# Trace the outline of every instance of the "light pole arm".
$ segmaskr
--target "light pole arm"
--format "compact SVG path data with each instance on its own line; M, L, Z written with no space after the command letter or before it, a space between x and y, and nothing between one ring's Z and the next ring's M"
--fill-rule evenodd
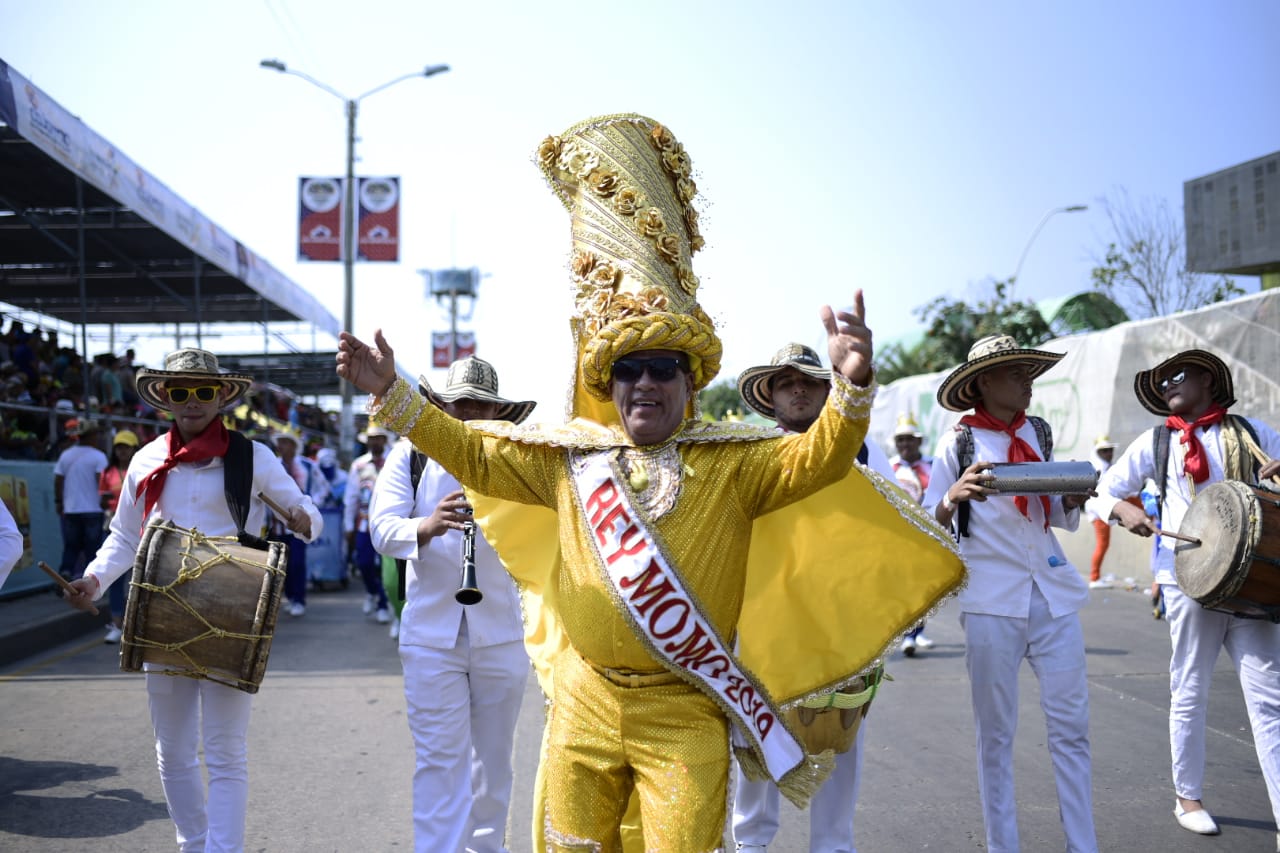
M358 102L382 90L390 87L405 80L417 77L429 77L439 73L447 72L450 68L448 65L436 65L432 66L428 66L421 71L414 72L402 75L378 86L360 95L352 100Z
M1053 208L1046 212L1030 236L1025 245L1015 269L1013 280L1015 287L1019 279L1021 269L1029 250L1040 232L1049 219L1059 213L1073 213L1087 210L1087 205L1072 205Z

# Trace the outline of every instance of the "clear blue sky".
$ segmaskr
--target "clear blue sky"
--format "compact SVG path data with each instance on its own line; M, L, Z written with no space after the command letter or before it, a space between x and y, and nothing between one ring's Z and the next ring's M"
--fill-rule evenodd
M480 354L497 364L505 393L542 402L534 418L559 419L569 371L568 219L529 159L541 139L593 114L639 111L669 125L691 153L700 189L708 248L695 259L703 304L722 327L725 378L766 359L787 340L818 343L820 304L848 304L854 287L866 289L869 325L885 340L919 328L912 310L939 295L972 299L991 277L1008 278L1042 214L1058 205L1090 204L1090 212L1052 217L1029 249L1017 295L1034 300L1083 290L1108 233L1098 200L1122 187L1136 198L1163 197L1180 212L1183 181L1279 150L1280 4L1270 0L1215 2L699 2L659 0L643 3L502 2L361 4L294 0L198 2L0 0L0 57L195 206L341 315L341 267L295 264L297 176L342 173L345 161L345 121L340 101L299 79L258 68L261 58L276 57L352 97L426 64L450 63L449 75L405 81L361 103L359 172L402 176L402 262L357 266L355 328L362 336L383 325L403 364L416 371L429 365L429 331L448 328L446 315L424 299L419 269L478 266L487 273L474 319Z

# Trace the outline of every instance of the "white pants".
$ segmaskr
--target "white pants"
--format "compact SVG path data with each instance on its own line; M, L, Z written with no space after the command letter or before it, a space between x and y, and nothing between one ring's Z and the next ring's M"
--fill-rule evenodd
M1206 750L1206 711L1213 669L1221 648L1225 648L1238 673L1258 756L1273 811L1273 818L1280 826L1280 659L1280 625L1260 620L1242 619L1204 608L1173 585L1162 585L1172 645L1171 666L1170 737L1175 795L1192 800L1202 800Z
M1025 619L970 613L960 615L966 638L966 663L969 674L977 738L979 786L989 853L1013 853L1020 850L1013 776L1013 750L1018 708L1018 674L1023 658L1028 659L1040 686L1040 703L1045 718L1063 828L1069 853L1094 853L1098 850L1091 806L1091 764L1088 731L1088 693L1083 635L1077 613L1053 619L1043 594L1033 585L1029 614Z
M530 665L522 641L471 649L464 617L455 647L446 649L400 645L410 730L416 747L416 766L413 784L413 813L416 853L504 852L506 825L513 781L512 752L514 732Z
M810 840L809 849L812 853L857 853L854 838L854 816L860 781L864 734L868 725L865 718L860 726L851 750L837 755L833 772L810 802L809 811ZM737 844L770 845L779 827L780 793L771 780L750 781L739 771L732 818L733 839Z
M245 817L248 794L247 737L252 695L214 682L149 672L145 675L156 746L158 769L180 851L184 853L237 853L244 850ZM207 797L198 753L202 746L209 779Z

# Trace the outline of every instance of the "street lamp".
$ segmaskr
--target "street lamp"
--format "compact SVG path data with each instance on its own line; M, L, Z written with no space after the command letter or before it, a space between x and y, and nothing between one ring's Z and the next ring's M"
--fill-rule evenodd
M353 302L353 277L356 248L355 221L355 178L354 174L357 110L361 100L405 80L418 77L430 77L450 70L449 65L428 65L420 71L405 74L373 88L354 98L349 98L330 86L305 73L290 68L279 59L265 59L260 62L261 67L296 76L335 96L344 102L347 120L346 177L344 193L344 213L342 251L344 278L343 329L354 333ZM342 402L340 420L341 453L345 461L355 442L353 403L353 386L345 380L340 380Z
M1018 262L1013 279L1015 287L1019 280L1020 271L1026 256L1032 244L1047 221L1057 213L1071 213L1084 211L1088 209L1087 205L1071 205L1053 208L1046 212L1032 233L1025 246Z

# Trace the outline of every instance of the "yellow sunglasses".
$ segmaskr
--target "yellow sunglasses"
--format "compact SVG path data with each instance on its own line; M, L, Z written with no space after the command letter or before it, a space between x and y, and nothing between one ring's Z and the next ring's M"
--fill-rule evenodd
M181 387L165 388L168 399L175 404L185 404L193 394L198 402L209 403L215 400L221 387L220 385L206 385L193 388Z

